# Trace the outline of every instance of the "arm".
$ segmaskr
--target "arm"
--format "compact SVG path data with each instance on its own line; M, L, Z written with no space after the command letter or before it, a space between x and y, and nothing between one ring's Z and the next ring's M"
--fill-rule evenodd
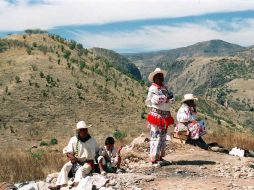
M73 142L74 144L73 138L71 138L67 146L63 149L63 153L66 154L67 158L67 159L73 163L77 162L78 161L74 154L76 153L74 153Z

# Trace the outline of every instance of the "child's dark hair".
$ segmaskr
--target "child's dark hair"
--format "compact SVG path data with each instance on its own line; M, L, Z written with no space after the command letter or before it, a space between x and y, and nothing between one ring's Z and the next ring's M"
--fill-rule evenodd
M105 145L113 145L115 142L114 138L112 137L107 137L105 141Z

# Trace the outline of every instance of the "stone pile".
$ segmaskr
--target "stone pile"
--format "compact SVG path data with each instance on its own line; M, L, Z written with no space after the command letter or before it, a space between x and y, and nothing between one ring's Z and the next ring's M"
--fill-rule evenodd
M216 169L218 173L217 176L224 177L242 178L246 179L247 178L253 178L254 180L254 169L247 165L232 165L231 163L227 162L223 164L220 164L220 163L215 167L215 171Z

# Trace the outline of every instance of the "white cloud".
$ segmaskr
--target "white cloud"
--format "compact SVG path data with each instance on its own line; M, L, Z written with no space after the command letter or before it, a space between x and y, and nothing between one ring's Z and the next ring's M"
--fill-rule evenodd
M174 0L46 0L41 4L29 5L28 0L18 0L18 4L8 4L5 0L0 0L0 30L21 30L29 28L38 28L47 29L56 26L76 24L98 24L130 20L155 18L174 17L202 14L215 12L236 11L254 9L254 0Z
M228 25L237 29L238 30L218 30L224 21L219 21L218 23L213 21L208 21L196 24L185 23L180 25L174 26L148 26L134 31L126 32L115 32L95 34L85 32L81 32L76 35L76 40L83 43L87 47L101 47L109 49L116 49L120 50L129 49L137 50L138 49L142 51L148 51L164 49L170 49L187 46L201 41L205 41L213 39L221 39L229 42L238 44L244 46L254 45L253 32L254 34L254 20L249 19L249 20L236 21L232 23L223 23Z

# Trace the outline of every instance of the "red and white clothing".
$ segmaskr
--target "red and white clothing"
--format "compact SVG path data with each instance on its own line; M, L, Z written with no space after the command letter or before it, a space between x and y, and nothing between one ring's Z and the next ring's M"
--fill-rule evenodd
M203 120L199 121L197 121L197 113L193 111L193 108L189 107L187 104L183 103L177 113L177 120L178 122L175 128L175 132L184 131L188 131L191 139L197 139L205 134L205 123Z
M158 86L157 84L153 83L149 90L147 98L145 102L148 107L150 107L150 112L148 115L147 119L148 123L148 127L150 128L150 156L152 161L154 161L164 156L166 144L165 144L167 132L167 128L171 125L174 124L174 120L171 115L170 112L170 104L174 101L173 99L169 99L167 95L169 94L168 88L165 86Z

